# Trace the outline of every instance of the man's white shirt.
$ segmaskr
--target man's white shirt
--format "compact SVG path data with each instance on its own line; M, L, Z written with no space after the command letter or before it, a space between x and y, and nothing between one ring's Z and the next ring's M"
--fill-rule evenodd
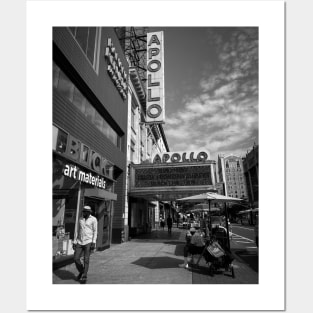
M85 245L92 242L96 244L97 234L97 219L91 215L86 219L80 216L79 222L79 226L77 232L76 238L74 238L74 244L79 243L77 244L84 245Z

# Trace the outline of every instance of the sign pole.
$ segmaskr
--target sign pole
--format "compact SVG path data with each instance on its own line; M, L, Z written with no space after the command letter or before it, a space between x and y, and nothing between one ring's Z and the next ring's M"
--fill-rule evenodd
M211 204L211 200L209 199L208 198L209 212L209 227L210 225L209 230L210 236L212 233L212 229L211 216L211 212L210 208Z
M225 215L226 219L225 220L226 224L227 236L227 242L228 248L230 251L230 245L229 234L228 219L228 215L227 204L225 201Z

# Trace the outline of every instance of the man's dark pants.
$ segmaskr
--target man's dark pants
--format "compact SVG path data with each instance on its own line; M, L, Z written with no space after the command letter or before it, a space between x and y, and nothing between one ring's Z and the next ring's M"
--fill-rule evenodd
M186 243L186 245L184 247L184 257L188 257L188 254L192 254L190 255L197 254L202 254L204 247L198 247L192 244L188 243Z
M87 273L89 268L89 263L91 248L90 250L91 244L92 243L87 243L89 244L83 245L77 244L74 256L74 260L76 267L79 272L79 273L83 273L83 276L87 277ZM84 265L82 264L80 259L83 253L84 255Z

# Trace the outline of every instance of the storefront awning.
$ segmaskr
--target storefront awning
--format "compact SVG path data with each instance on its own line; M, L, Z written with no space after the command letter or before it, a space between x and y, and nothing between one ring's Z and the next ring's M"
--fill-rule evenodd
M84 196L94 198L96 198L108 200L112 200L116 201L117 199L117 194L110 192L107 191L102 189L94 188L86 188L85 191Z

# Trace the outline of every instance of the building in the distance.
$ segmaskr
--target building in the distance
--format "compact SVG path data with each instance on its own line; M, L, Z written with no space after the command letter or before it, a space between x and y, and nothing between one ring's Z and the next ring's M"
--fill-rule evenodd
M244 173L247 184L248 197L250 205L254 208L258 208L259 206L259 159L258 157L259 147L258 145L254 145L252 149L249 151L247 153L243 160Z
M232 154L226 156L222 155L218 155L218 178L220 183L224 182L225 190L225 195L237 198L246 199L248 198L247 193L247 188L244 173L243 166L243 162L241 157Z

